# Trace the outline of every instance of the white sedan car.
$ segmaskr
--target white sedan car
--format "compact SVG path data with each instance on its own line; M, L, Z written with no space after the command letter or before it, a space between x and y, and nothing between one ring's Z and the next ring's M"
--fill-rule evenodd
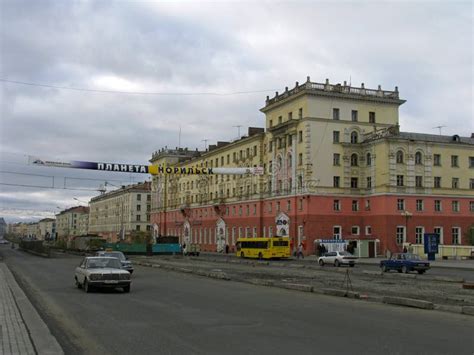
M335 266L338 267L342 265L349 265L350 267L354 267L357 257L353 256L351 253L344 251L338 251L334 252L329 252L318 258L318 262L320 266L324 266L326 264L330 264Z
M85 292L89 292L94 288L122 288L124 292L129 293L131 284L130 275L128 271L122 269L122 264L117 258L109 257L85 257L75 271L75 283L78 288L83 288Z

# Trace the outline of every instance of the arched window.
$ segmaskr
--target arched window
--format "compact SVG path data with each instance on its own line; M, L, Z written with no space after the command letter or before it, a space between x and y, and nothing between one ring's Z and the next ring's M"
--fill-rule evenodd
M371 166L372 164L372 160L370 152L369 154L368 152L366 156L367 166Z
M292 165L292 155L290 154L288 154L287 161L288 167L291 167Z
M403 151L399 150L398 152L397 150L396 157L396 163L400 163L400 164L404 162Z
M298 177L298 189L301 189L303 185L303 178L300 174Z
M282 159L280 155L277 160L277 168L279 171L282 167Z
M358 135L356 131L353 131L351 134L351 142L352 144L356 144L358 141Z
M358 166L358 155L355 153L351 155L351 166Z
M417 165L421 165L423 163L422 160L422 153L420 152L416 152L415 155L415 164Z

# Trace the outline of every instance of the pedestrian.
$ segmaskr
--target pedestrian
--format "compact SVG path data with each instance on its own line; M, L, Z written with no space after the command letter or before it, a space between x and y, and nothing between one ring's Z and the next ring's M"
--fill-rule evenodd
M403 253L407 253L408 251L406 246L404 246L403 251Z
M228 254L229 252L229 246L227 243L225 246L225 253Z
M300 256L304 259L303 250L303 245L304 244L300 243L297 250L297 257L299 260Z
M182 249L183 253L183 255L186 255L186 250L187 246L186 243L183 243Z

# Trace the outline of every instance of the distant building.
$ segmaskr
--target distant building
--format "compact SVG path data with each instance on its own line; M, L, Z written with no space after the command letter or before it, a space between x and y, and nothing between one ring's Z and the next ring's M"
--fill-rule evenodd
M205 250L221 250L224 244L234 245L238 237L288 235L294 247L304 242L307 254L314 252L315 240L340 239L365 242L368 256L402 250L404 243L422 244L424 232L439 233L442 245L459 245L467 243L466 234L474 221L474 136L460 135L447 136L402 132L399 128L399 107L406 101L399 98L398 87L390 91L348 85L311 82L309 76L306 82L267 98L261 111L265 114L265 129L251 129L247 136L230 143L222 142L204 152L160 150L152 155L151 164L179 167L264 167L264 176L208 175L158 175L153 178L151 222L156 234L180 235L182 241L197 243Z
M151 197L150 193L151 189L149 182L125 186L116 190L94 197L90 200L89 233L98 235L110 242L114 242L120 240L130 240L130 238L143 232L150 232L150 211Z
M89 207L79 206L77 207L73 207L65 210L56 215L56 225L57 239L62 239L82 235L86 235L88 232Z
M7 231L7 224L4 219L0 217L0 238L2 238L6 235Z
M46 218L44 219L43 219L38 222L39 228L39 234L38 239L45 240L54 240L56 236L56 220L51 218Z

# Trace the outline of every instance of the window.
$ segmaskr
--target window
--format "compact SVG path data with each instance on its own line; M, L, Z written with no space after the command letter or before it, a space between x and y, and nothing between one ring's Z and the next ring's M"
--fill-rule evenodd
M340 132L338 131L333 131L333 143L339 143L340 141Z
M461 244L460 235L460 228L458 227L452 227L452 243L453 245L457 245Z
M371 207L370 200L365 200L365 210L368 211L372 208Z
M396 156L396 163L399 164L403 164L404 160L403 152L401 151L397 151Z
M276 211L279 212L280 212L280 202L277 202L276 205Z
M304 118L303 117L303 108L299 108L298 113L299 120L300 119Z
M303 142L303 133L304 132L300 131L298 133L298 142L301 143Z
M418 244L423 244L424 227L416 227L415 230L415 243Z
M273 127L273 120L270 120L269 123L269 127Z
M354 153L354 154L351 155L351 166L358 166L358 155Z
M423 187L423 177L421 176L415 176L415 186L419 188Z
M366 178L367 182L367 187L368 189L372 188L372 178L370 177L368 177Z
M474 189L474 179L470 179L470 181L469 185L470 189Z
M352 200L352 211L358 211L359 209L359 204L358 200Z
M269 144L269 152L272 152L273 148L273 141L270 141Z
M303 209L303 200L301 197L298 201L298 209L301 210Z
M441 177L439 177L435 176L434 179L434 188L441 188Z
M357 122L358 120L358 111L356 110L352 110L351 114L351 118L353 122Z
M453 201L452 202L452 211L455 212L459 212L460 210L459 205L459 201L455 200Z
M339 108L333 108L333 119L335 120L339 120L340 118L340 112Z
M375 112L369 112L369 123L375 123L376 121L376 117Z
M333 165L335 166L339 166L340 164L340 154L336 153L334 153L333 156Z
M404 186L404 176L402 175L397 175L397 186Z
M422 160L422 153L420 152L416 152L415 155L415 164L417 165L421 165L423 163Z
M434 227L434 229L433 229L435 234L438 234L439 238L439 242L440 244L444 244L443 232L443 228L441 227Z
M452 188L454 189L458 189L459 187L459 178L454 178L456 177L452 178Z
M333 239L336 240L340 240L342 237L342 231L340 226L334 226L333 229Z
M356 177L352 177L351 180L351 188L358 188L358 178Z
M137 194L137 201L141 201L141 194Z
M371 226L366 226L365 229L365 234L367 235L371 235L372 233L372 231Z
M340 186L340 177L338 176L334 176L333 179L333 187L339 188Z
M292 112L289 112L288 115L288 120L292 120Z
M474 212L474 201L470 201L469 204L469 206L470 212Z
M442 211L442 201L440 200L435 200L434 203L434 209L437 213L438 212Z
M351 132L351 143L354 144L358 143L358 135L356 131L352 131L354 132Z
M400 245L404 243L405 239L405 227L401 226L398 226L396 229L396 243Z
M366 160L367 166L371 166L372 164L371 153L367 153L366 158Z
M246 205L246 215L249 216L250 214L250 209L249 205Z
M351 229L351 234L354 235L359 235L360 231L360 230L359 226L352 226Z
M301 153L299 153L298 158L298 165L303 165L303 154Z
M268 206L268 211L269 213L272 212L272 203L269 203Z
M469 159L469 168L474 168L474 157L470 156Z
M136 205L136 210L137 212L141 211L141 205Z
M416 202L416 210L419 211L423 211L424 209L424 204L423 200L419 199L417 199Z
M405 209L405 203L404 199L397 199L397 210L400 211L404 211Z
M459 167L458 162L458 156L456 155L452 155L451 158L451 167Z
M441 166L441 155L439 154L434 154L434 166Z
M282 116L279 116L278 119L278 124L281 124L282 122Z
M136 231L140 231L140 225L136 225Z
M339 211L341 210L340 201L341 200L334 200L333 203L333 210L335 211Z
M291 211L291 202L289 199L287 202L287 211Z
M141 215L137 214L139 215L136 215L136 221L141 221Z

